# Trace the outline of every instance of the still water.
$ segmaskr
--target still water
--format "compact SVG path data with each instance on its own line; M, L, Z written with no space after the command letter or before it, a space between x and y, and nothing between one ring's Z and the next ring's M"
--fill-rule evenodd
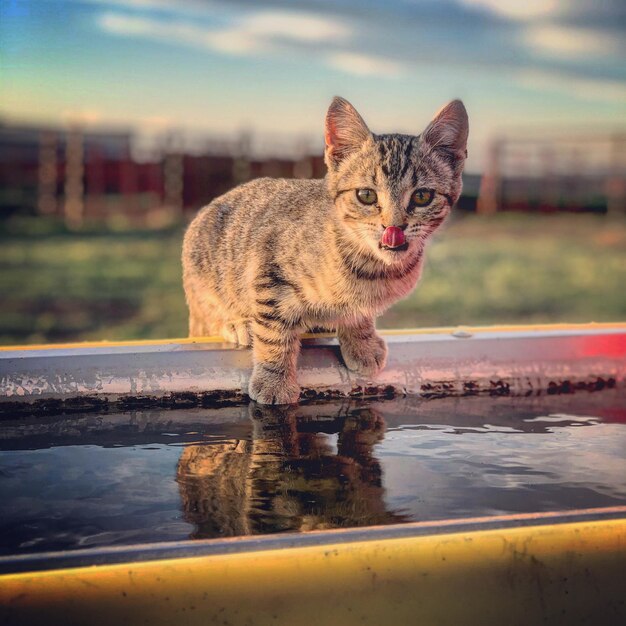
M349 527L522 512L550 511L626 504L626 396L622 390L564 396L520 398L403 399L328 403L281 410L250 405L215 409L145 411L0 421L0 555L139 543Z

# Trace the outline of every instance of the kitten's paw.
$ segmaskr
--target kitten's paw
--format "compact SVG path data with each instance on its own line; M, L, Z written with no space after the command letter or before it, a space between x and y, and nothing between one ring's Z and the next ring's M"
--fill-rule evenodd
M225 323L222 328L221 334L226 341L232 343L245 347L248 347L252 345L251 327L249 320L241 319Z
M340 338L340 346L343 359L348 369L356 373L359 377L371 379L375 377L385 367L387 356L387 347L385 341L378 334L374 334L366 339L345 337Z
M300 388L295 379L295 376L290 376L284 372L278 373L263 366L263 364L258 364L254 368L249 385L249 397L257 402L261 404L274 405L281 405L294 404L298 402L300 395Z

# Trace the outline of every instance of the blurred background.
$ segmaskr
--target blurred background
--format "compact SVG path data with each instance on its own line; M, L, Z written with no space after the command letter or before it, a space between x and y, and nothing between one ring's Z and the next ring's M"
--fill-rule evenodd
M433 242L419 289L380 319L380 327L412 327L469 324L618 321L626 317L626 4L621 0L580 1L538 0L260 0L65 0L0 0L0 344L186 336L187 320L181 283L180 248L185 225L200 207L233 186L256 176L323 177L323 117L333 94L345 96L358 108L373 131L420 133L437 109L455 96L463 99L468 109L471 129L464 192L454 215Z

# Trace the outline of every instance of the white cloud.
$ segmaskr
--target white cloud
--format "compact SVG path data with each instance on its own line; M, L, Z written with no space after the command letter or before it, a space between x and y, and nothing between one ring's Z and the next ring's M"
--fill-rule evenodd
M541 17L553 14L558 10L559 4L558 0L460 0L461 4L472 7L485 8L494 13L510 18L522 20L527 20Z
M549 25L537 25L529 28L524 35L525 42L533 52L538 52L561 58L585 58L591 56L609 57L619 53L619 45L606 34L587 29Z
M198 13L205 14L210 3L202 0L178 0L178 2L172 2L172 0L73 0L79 2L103 6L117 6L131 10L149 10L153 9L189 13L197 14Z
M225 28L213 29L187 21L175 21L111 12L104 13L99 18L99 26L107 32L118 35L146 38L168 43L175 43L235 55L245 55L276 50L287 42L321 43L338 39L347 40L352 32L347 26L335 20L331 20L318 15L277 11L267 11L246 16Z
M517 79L520 84L528 88L543 91L555 91L567 94L583 100L610 102L616 102L626 104L626 84L622 82L600 79L592 79L569 77L560 74L538 70L525 70L518 73Z
M100 26L104 31L123 35L146 35L154 32L158 22L150 19L134 17L116 13L105 13L98 17L98 22Z
M106 32L121 36L137 37L198 48L231 55L251 55L261 53L290 53L292 43L319 44L343 43L350 39L352 32L348 26L336 20L330 20L318 15L277 11L264 11L245 16L225 28L213 29L187 21L173 21L113 12L104 13L99 18L99 25ZM324 58L327 65L333 69L360 76L378 76L394 78L405 72L405 68L401 63L381 57L357 52L337 51L328 53Z
M99 25L106 32L117 35L143 38L230 54L250 54L262 51L268 48L267 42L251 37L235 29L213 30L187 22L177 21L167 21L151 18L115 13L105 13L99 17Z
M336 38L349 38L352 30L338 20L323 17L315 14L293 13L278 11L268 11L249 16L242 21L239 30L253 35L272 38L277 37L306 42L317 42L330 41Z
M330 67L344 72L361 76L380 76L388 78L396 78L405 72L405 68L401 63L381 57L366 54L351 52L337 52L329 54L326 61Z

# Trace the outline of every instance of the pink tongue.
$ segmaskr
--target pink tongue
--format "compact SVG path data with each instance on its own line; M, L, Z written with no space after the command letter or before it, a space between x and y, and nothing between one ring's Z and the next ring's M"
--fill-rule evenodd
M381 240L382 245L386 246L390 248L395 248L400 246L405 243L405 238L403 230L396 226L388 226L384 231Z

